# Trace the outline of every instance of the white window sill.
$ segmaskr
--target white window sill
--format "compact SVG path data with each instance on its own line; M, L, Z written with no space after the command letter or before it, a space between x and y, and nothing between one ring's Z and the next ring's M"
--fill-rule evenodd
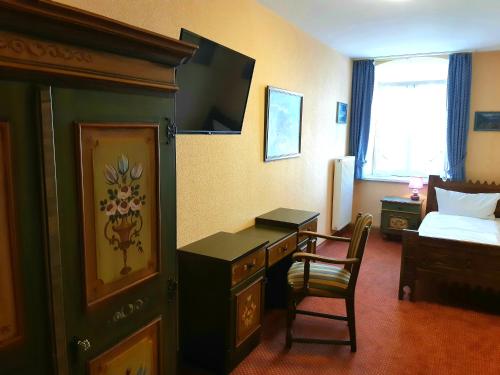
M385 182L392 183L396 183L409 184L410 177L387 176L381 177L383 176L365 176L360 180L364 181ZM428 177L424 177L423 180L424 185L428 185Z

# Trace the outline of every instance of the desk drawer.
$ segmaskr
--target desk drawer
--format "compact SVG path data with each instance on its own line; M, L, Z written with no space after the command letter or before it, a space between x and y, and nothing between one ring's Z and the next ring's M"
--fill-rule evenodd
M315 219L311 221L300 226L298 230L301 231L307 231L316 232L317 230L317 226L318 222L317 219ZM297 242L298 243L299 243L306 239L308 237L306 236L299 236Z
M252 275L265 266L265 248L260 248L250 254L239 260L239 261L232 265L232 270L231 285L234 286L245 279Z
M268 248L268 268L274 264L291 253L296 250L297 241L296 238L296 234L294 234L280 241L273 245Z

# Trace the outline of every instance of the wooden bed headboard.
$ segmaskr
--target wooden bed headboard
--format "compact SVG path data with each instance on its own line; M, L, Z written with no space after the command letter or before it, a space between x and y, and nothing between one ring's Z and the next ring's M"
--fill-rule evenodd
M446 181L442 180L440 176L434 175L429 175L428 186L426 210L426 214L432 211L438 211L438 207L435 189L435 186L439 188L467 193L500 193L500 186L493 183L490 184L486 182L482 183L478 181L474 183L473 181L466 182ZM500 200L495 211L495 215L498 219L500 216Z

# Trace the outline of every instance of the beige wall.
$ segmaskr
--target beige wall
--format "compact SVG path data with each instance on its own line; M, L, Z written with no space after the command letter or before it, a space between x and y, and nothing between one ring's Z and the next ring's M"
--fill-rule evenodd
M410 192L407 183L398 183L374 181L355 181L354 194L353 215L355 215L359 212L367 212L373 214L373 227L380 227L381 199L387 196L403 196L410 197ZM420 190L420 195L422 199L425 199L426 193L426 185L424 189Z
M477 132L473 130L474 124L474 112L479 111L500 111L500 51L480 52L473 54L473 62L470 122L466 163L466 179L500 182L500 132ZM407 184L367 181L356 182L354 194L354 213L361 211L375 214L374 223L375 227L380 225L380 199L386 195L409 195Z
M471 106L471 112L466 164L466 175L468 179L485 181L493 181L500 182L500 132L478 132L473 130L474 124L474 113L477 111L500 111L500 51L488 52L474 53L472 62L473 66L472 79Z
M346 126L335 124L336 101L347 102L350 97L351 61L308 36L253 0L125 0L63 0L61 2L94 12L175 38L183 27L221 43L256 59L256 65L245 117L242 135L222 136L182 135L177 137L178 245L183 245L218 231L234 231L253 225L253 217L278 207L298 208L321 212L319 230L327 231L329 227L331 207L332 158L345 153ZM263 163L264 131L264 108L265 88L267 84L303 93L304 101L302 140L302 154L299 158Z

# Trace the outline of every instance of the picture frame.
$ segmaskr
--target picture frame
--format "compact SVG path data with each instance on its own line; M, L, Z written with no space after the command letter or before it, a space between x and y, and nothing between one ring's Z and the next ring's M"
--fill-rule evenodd
M346 124L347 122L347 110L348 106L347 103L339 102L337 102L337 107L336 120L337 124Z
M10 124L7 122L0 122L0 262L2 269L2 276L0 280L0 349L4 349L20 343L23 338L23 322L21 304L21 277L19 273L18 245L16 233L16 212L15 207L13 174L11 146Z
M266 91L265 141L264 154L264 161L266 162L300 156L301 150L301 133L302 125L303 95L298 93L270 86L267 86Z
M80 198L82 218L84 269L84 288L87 309L158 275L160 271L159 158L159 124L143 123L77 123L78 163Z
M88 362L87 366L89 375L114 375L118 374L129 375L161 375L163 366L161 358L162 348L161 341L162 319L159 317L123 340L108 350Z
M500 112L475 112L474 125L474 131L500 131Z

